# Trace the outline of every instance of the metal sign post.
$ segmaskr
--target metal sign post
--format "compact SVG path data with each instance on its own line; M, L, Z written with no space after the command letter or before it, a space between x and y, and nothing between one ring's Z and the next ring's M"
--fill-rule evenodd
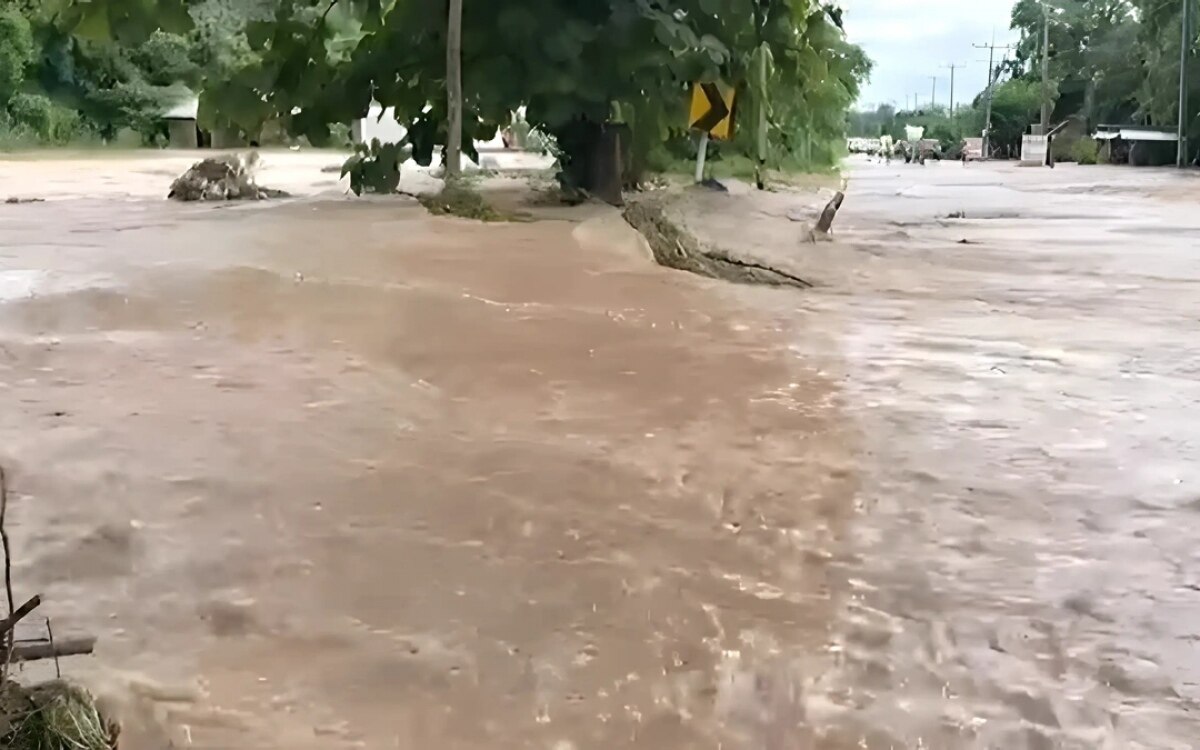
M697 183L703 182L708 143L711 137L728 140L732 134L732 114L734 99L733 89L723 88L716 83L693 84L692 100L689 117L689 125L692 129L700 131L695 177Z
M703 181L704 177L704 171L706 160L706 153L710 136L708 131L702 131L699 140L695 172L695 182L699 183Z

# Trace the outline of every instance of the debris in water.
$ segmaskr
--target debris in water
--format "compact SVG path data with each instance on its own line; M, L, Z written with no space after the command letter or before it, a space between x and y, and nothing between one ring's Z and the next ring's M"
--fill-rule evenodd
M93 696L81 687L58 680L26 689L11 681L0 687L0 746L12 750L116 750L119 727L101 714Z
M119 727L102 717L91 694L82 688L59 679L28 688L23 687L9 677L10 664L53 658L58 673L58 657L93 653L95 638L55 640L48 618L46 622L48 639L18 643L14 636L16 625L41 605L41 597L36 595L20 607L15 606L11 580L12 562L9 536L5 526L8 502L7 479L4 468L0 465L0 536L4 565L4 594L7 601L8 615L0 620L0 746L9 750L116 750Z
M255 182L254 174L261 159L255 151L248 154L205 159L195 164L173 182L167 198L182 201L260 200L270 198L287 197L287 192L260 187Z

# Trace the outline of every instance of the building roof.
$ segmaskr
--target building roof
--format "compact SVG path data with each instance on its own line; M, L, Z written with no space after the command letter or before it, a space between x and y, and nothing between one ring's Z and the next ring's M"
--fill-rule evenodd
M1178 140L1177 133L1164 129L1142 126L1099 125L1094 137L1100 140L1111 140L1117 138L1132 141L1147 141L1174 142Z
M199 99L197 95L188 93L174 105L163 111L162 118L169 120L195 120L198 116L198 111Z

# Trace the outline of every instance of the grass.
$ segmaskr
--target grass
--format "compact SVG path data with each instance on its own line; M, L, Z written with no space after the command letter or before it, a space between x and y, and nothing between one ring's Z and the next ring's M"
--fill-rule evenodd
M785 166L778 169L767 168L765 178L768 185L795 188L839 188L841 174L836 167L820 168L806 168L799 165ZM716 179L735 179L751 183L756 179L756 165L754 159L738 153L727 153L706 162L705 175ZM695 161L675 159L655 170L661 174L686 178L690 180L694 177Z
M521 214L501 211L491 206L469 181L464 179L446 184L440 192L418 196L418 201L433 215L446 215L486 222L503 222L524 221L529 218Z
M57 680L25 691L11 683L5 689L4 707L9 714L7 735L0 737L0 746L12 750L116 750L117 728L105 720L99 711L92 696L82 688ZM15 712L13 703L21 705Z

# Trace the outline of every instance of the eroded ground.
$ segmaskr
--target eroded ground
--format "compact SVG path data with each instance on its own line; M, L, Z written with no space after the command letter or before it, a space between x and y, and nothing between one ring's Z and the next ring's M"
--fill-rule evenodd
M902 748L1187 748L1199 737L1197 501L1197 279L1194 206L1163 186L1196 189L1170 171L855 165L837 243L799 244L789 195L698 195L683 212L696 232L730 246L781 256L821 286L806 292L735 287L653 267L616 216L595 208L536 223L482 225L431 217L409 200L347 201L315 157L269 156L264 183L303 194L294 202L236 207L178 206L157 198L178 164L157 160L48 167L46 189L28 162L0 168L0 195L46 196L47 203L0 205L0 455L13 477L18 592L43 591L57 631L99 635L98 658L65 663L124 706L130 747L231 748Z

